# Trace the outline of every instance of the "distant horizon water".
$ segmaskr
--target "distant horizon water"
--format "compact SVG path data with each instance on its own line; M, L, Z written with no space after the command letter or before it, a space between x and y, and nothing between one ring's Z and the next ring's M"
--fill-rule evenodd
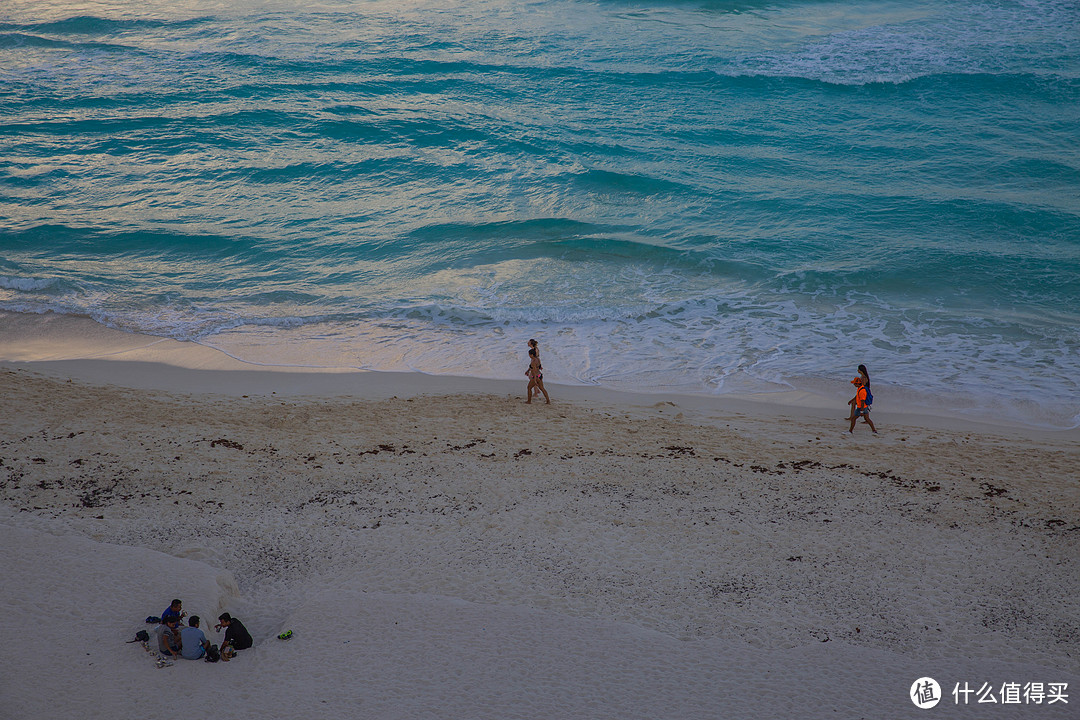
M546 380L559 383L710 396L845 387L860 362L869 366L880 410L891 403L1056 428L1080 427L1080 7L1064 0L959 0L952 2L513 0L386 2L79 2L13 0L0 13L0 311L84 315L108 327L205 344L252 364L404 371L523 380L528 337L540 340Z

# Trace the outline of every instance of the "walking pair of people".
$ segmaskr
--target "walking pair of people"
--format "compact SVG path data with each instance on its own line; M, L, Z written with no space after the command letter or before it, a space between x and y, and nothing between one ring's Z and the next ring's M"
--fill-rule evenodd
M524 372L529 379L527 390L527 404L531 404L534 394L543 393L547 404L550 404L550 398L543 384L543 369L540 361L538 343L535 339L528 340L530 363L529 368Z
M848 433L852 433L858 418L862 417L865 424L869 425L872 430L876 435L877 431L870 417L870 407L873 397L870 390L870 379L865 365L861 364L857 367L859 375L852 379L851 383L856 386L856 394L849 402L851 413L848 419L850 424Z

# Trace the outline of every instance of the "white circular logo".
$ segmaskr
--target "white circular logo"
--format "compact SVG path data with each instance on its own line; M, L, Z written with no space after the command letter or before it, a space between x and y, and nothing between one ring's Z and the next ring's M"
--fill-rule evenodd
M935 707L939 702L941 698L941 689L939 684L933 678L927 677L921 677L912 684L910 692L910 696L914 704L921 709L927 709Z

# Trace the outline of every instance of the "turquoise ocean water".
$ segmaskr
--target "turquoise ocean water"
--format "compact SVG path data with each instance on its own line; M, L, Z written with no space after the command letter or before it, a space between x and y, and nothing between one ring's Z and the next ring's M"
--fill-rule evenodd
M526 338L539 338L549 381L708 395L844 387L861 361L870 367L880 410L892 401L1060 427L1080 425L1080 3L1061 0L966 0L925 2L534 0L317 2L81 2L8 0L0 6L0 310L81 314L112 327L200 342L254 363L357 367L524 380Z

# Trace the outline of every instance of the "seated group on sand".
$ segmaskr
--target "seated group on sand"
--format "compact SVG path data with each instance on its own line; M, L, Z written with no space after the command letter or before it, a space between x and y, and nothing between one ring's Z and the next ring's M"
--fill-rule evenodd
M182 609L182 601L176 598L162 614L155 632L158 652L165 663L178 659L198 660L204 658L209 662L215 662L219 659L228 661L238 651L250 648L253 642L250 634L239 619L231 617L227 612L220 615L216 630L225 629L225 636L220 649L208 641L200 626L200 617L192 615L188 620L186 628L183 624L186 613Z

